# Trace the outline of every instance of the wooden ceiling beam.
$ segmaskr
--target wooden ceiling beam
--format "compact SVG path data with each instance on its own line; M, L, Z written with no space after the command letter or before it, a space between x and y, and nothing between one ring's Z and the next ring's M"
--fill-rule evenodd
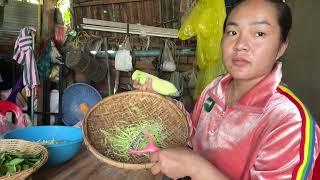
M105 31L110 32L127 33L127 29L130 34L135 34L151 36L164 37L174 38L178 38L178 31L177 29L163 28L156 27L143 25L131 24L129 25L129 29L128 29L127 28L128 23L115 22L111 21L99 20L95 19L83 18L83 24L81 24L81 25L83 29L94 30Z

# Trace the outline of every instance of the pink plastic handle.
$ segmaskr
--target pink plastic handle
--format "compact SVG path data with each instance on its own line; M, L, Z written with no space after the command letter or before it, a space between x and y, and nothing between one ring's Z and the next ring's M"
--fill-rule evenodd
M145 131L143 132L145 136L146 136L148 140L148 144L147 145L144 149L140 150L129 150L129 154L138 155L143 155L147 153L152 153L150 154L158 152L160 149L156 146L155 145L153 141L149 132Z
M15 104L9 101L1 101L0 99L0 114L4 116L5 116L8 111L12 111L15 115L17 120L17 127L22 128L26 127L26 125L23 117L23 113L19 107Z

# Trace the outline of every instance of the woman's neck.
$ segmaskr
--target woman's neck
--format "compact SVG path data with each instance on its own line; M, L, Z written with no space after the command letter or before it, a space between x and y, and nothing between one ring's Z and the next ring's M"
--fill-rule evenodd
M264 78L265 77L262 77L258 78L250 80L240 80L234 79L227 85L226 90L226 104L227 106L231 106L235 104L252 88Z

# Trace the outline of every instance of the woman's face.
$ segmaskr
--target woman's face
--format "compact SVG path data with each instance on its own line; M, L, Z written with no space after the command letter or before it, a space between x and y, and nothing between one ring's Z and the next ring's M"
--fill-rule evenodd
M264 77L269 74L278 58L283 54L287 47L287 43L280 43L280 27L277 21L277 12L275 8L271 3L260 0L248 0L236 7L229 16L226 22L226 26L222 42L223 60L225 66L228 72L232 75L234 79L243 80L250 80Z

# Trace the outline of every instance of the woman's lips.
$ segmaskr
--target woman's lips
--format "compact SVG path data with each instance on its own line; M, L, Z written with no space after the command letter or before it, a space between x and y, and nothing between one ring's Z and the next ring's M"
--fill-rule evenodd
M233 64L237 66L240 66L241 67L246 65L250 63L251 62L243 58L233 58L232 61Z

